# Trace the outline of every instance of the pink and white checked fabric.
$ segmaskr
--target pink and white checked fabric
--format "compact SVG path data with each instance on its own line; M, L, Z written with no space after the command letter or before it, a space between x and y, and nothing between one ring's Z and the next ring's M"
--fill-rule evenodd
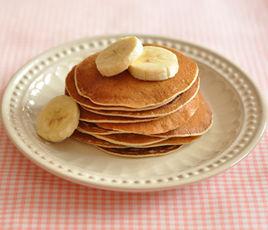
M97 190L77 185L58 178L40 169L20 154L8 138L4 130L0 127L0 230L20 229L162 229L268 229L268 135L266 135L247 159L225 173L201 183L170 191L146 194L129 194ZM63 42L87 36L121 33L136 33L159 34L198 43L217 51L235 62L245 69L267 97L268 77L268 0L235 0L219 1L215 0L187 1L169 0L128 1L120 0L79 0L38 1L30 0L0 0L0 49L1 53L0 70L0 85L1 93L13 73L28 60L44 50Z

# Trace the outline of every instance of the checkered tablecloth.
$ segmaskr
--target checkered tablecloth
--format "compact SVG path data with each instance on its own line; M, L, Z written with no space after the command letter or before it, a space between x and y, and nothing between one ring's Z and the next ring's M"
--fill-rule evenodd
M158 229L253 229L261 230L268 229L268 138L267 134L247 158L225 173L197 184L170 191L142 194L133 194L112 192L92 189L71 183L56 177L39 168L22 156L8 138L2 126L0 132L0 230L19 229ZM88 36L122 33L135 33L158 34L194 42L210 48L222 54L236 63L246 71L267 97L268 77L268 0L228 0L224 1L210 0L191 1L139 0L47 0L43 1L27 0L0 0L0 84L1 94L13 73L24 63L39 53L62 42Z

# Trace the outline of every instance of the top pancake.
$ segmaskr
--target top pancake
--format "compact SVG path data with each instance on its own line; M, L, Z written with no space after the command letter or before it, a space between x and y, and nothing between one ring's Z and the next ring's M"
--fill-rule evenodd
M68 74L65 80L66 94L72 97L77 103L86 108L97 110L116 111L137 111L150 110L155 108L160 107L160 105L156 106L152 106L138 109L120 106L107 106L99 105L94 103L90 100L89 99L84 97L79 94L76 88L75 83L74 75L76 66L74 66L70 72ZM173 98L169 99L172 100Z
M136 111L108 110L96 110L81 106L86 110L97 114L99 114L109 116L119 117L140 118L138 119L144 118L149 119L147 118L162 117L177 111L194 98L197 94L199 90L200 80L198 77L197 79L191 87L185 92L181 94L174 99L170 102L158 108L147 110L140 111Z
M127 71L125 71L113 77L103 77L96 68L95 60L98 54L91 55L79 64L75 69L75 82L78 93L82 96L89 99L96 104L106 106L120 106L140 109L153 106L162 106L173 98L189 89L196 79L198 74L198 66L194 61L174 49L166 48L175 53L178 59L179 67L179 71L173 78L163 81L154 81L152 82L139 80L135 78Z

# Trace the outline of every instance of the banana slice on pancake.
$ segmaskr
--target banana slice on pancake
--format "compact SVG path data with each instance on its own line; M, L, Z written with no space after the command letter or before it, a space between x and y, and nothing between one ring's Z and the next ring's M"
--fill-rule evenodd
M102 75L108 77L110 77L118 74L128 69L129 65L135 61L143 52L143 46L141 40L134 36L129 36L131 37L125 37L120 39L116 42L112 44L108 47L99 53L96 59L96 64L97 68Z
M175 76L178 71L179 67L177 56L172 52L166 49L161 47L151 46L145 46L142 55L131 64L128 70L134 77L141 80L150 81L159 81L166 80Z
M37 117L36 125L36 129L39 136L46 140L53 142L58 142L62 141L68 137L71 136L74 131L78 126L80 113L79 109L76 103L72 98L68 96L62 95L63 96L58 96L49 101L47 105L43 107L43 108Z

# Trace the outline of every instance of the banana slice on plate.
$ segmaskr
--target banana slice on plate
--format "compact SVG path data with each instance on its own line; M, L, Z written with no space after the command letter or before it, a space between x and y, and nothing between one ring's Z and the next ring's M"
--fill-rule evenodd
M142 80L151 81L159 81L168 79L174 77L178 71L179 67L177 56L172 52L164 48L153 46L145 46L143 53L138 59L131 64L128 70L134 77Z
M108 77L116 75L122 72L127 69L128 69L129 65L134 61L142 54L143 50L143 46L141 40L134 36L129 36L131 37L125 37L120 39L116 42L112 44L108 47L99 53L99 54L96 59L96 64L97 68L102 75Z
M68 137L71 136L74 131L78 126L80 113L78 106L74 100L70 97L64 95L58 96L49 101L47 105L43 108L39 114L38 113L36 124L36 128L38 135L47 140L53 142L58 142L62 141Z

